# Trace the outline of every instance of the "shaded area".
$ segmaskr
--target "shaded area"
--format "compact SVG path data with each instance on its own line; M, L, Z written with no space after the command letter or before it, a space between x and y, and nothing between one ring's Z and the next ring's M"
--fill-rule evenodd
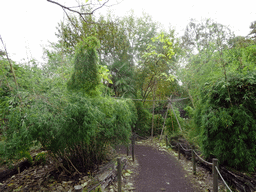
M149 192L168 191L191 192L196 191L185 176L185 172L182 167L176 159L170 155L163 151L161 151L152 147L148 146L139 145L135 145L135 155L137 160L139 164L139 173L135 179L135 192ZM116 150L121 153L126 153L126 147L121 147Z

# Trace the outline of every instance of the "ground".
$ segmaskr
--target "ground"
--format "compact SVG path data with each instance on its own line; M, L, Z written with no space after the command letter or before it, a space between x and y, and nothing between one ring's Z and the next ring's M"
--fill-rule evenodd
M154 191L154 192L159 191L196 191L212 191L212 178L210 174L202 168L197 167L197 175L192 175L192 163L181 156L181 160L178 160L177 153L170 148L166 148L163 142L159 143L155 137L152 141L151 139L146 140L136 141L135 150L135 160L133 163L131 156L126 157L126 148L123 147L117 148L117 152L127 159L127 166L123 172L122 185L122 191L136 191L140 192L147 191L147 192ZM96 176L93 172L88 175L77 175L67 176L64 172L58 173L55 166L49 157L45 165L39 165L33 166L20 173L13 176L5 181L0 183L0 191L74 191L74 186L79 184L89 189L93 185L97 184ZM117 191L117 181L115 181L104 191L110 191L112 192ZM114 157L116 154L112 151L110 157ZM98 167L102 167L109 162L106 162ZM220 189L224 186L220 184Z

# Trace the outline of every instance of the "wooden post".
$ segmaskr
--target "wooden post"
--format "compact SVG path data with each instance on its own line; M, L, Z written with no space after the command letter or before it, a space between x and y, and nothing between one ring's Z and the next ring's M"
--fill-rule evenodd
M193 169L193 173L195 176L196 172L196 164L195 159L194 146L191 151L192 155L192 159Z
M74 185L75 192L82 192L83 189L81 185L76 185L75 187Z
M127 156L129 156L129 144L127 147Z
M168 138L166 134L166 147L168 147Z
M180 144L178 144L178 159L180 159Z
M121 166L121 158L119 158L121 157L117 158L118 170L118 192L121 192L121 173L122 175Z
M132 139L132 159L134 163L134 150L135 140L135 136L133 136Z
M212 160L212 165L213 163L212 167L213 165L212 169L213 177L213 192L218 192L218 175L217 171L215 167L216 166L218 165L218 159L214 158Z

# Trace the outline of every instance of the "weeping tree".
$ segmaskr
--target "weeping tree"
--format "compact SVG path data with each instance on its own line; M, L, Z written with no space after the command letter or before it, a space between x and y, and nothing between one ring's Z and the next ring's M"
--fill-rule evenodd
M91 95L95 93L97 87L100 83L100 81L97 63L98 65L98 55L96 49L99 45L99 40L95 37L86 37L88 38L84 38L81 42L77 44L74 59L74 70L70 80L69 81L67 85L69 90L77 91L81 91L86 94Z

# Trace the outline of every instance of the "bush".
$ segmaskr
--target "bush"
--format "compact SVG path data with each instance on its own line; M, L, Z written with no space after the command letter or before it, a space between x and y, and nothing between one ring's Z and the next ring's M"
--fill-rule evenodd
M45 149L54 157L58 163L60 158L63 164L62 168L68 172L71 173L77 170L84 172L93 168L95 164L101 163L105 157L105 151L108 145L124 144L129 143L129 139L131 132L131 126L136 122L137 118L136 109L132 101L128 100L116 100L112 98L102 98L104 97L89 98L83 97L78 94L60 95L53 94L36 99L31 108L23 109L21 114L18 110L12 112L10 118L9 129L6 142L8 154L11 156L20 151L28 151L34 140L40 142L44 149Z
M246 75L238 74L231 74L227 81L221 79L214 85L210 87L206 87L202 92L202 100L196 112L195 118L195 122L201 131L202 137L202 148L205 155L208 156L213 155L217 157L221 163L225 163L230 166L235 168L250 171L254 171L256 164L256 148L255 144L256 138L256 100L255 102L256 94L256 73L253 72Z

